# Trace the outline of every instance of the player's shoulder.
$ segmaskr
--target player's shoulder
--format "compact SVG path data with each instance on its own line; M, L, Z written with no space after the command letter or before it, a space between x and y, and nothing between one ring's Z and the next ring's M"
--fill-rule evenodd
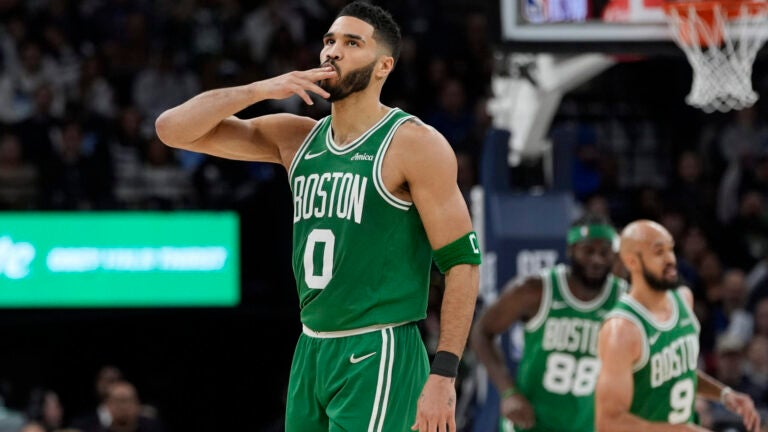
M626 313L615 308L610 311L601 324L601 334L608 338L616 338L616 340L629 339L633 339L641 337L644 330L641 323L630 313Z
M393 137L388 153L390 159L395 161L401 168L409 181L419 178L424 179L447 179L446 175L454 177L457 169L457 159L453 149L443 135L434 128L421 121L416 117L410 117L398 128Z
M397 131L393 138L393 144L401 143L407 145L411 151L417 151L421 149L436 151L442 150L447 151L452 151L447 139L435 128L415 116L411 116L404 121Z
M534 274L533 275L521 276L516 277L510 280L504 285L502 293L508 296L515 297L519 299L526 299L537 302L542 298L544 287L544 279L542 274Z
M685 285L681 285L676 289L681 298L691 307L693 307L694 301L694 296L692 291L689 287Z

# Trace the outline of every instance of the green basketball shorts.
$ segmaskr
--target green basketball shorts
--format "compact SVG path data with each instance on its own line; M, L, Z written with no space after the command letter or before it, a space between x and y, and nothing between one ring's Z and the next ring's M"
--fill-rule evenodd
M429 373L428 356L419 330L415 322L401 325L371 327L349 331L319 333L306 328L299 338L292 363L287 397L286 420L286 432L338 432L342 431L407 432L415 421L417 401Z

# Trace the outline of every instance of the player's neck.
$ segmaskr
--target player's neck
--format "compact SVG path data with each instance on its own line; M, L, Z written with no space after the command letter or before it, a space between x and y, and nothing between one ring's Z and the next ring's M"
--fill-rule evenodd
M331 124L334 140L337 145L343 146L355 140L368 130L389 112L390 108L384 105L380 102L377 94L366 92L360 92L348 96L343 100L333 103L331 110L332 117Z
M667 291L661 291L655 290L646 284L639 286L637 284L633 284L629 292L630 296L634 298L648 310L654 313L663 313L669 309L669 303L667 293Z
M568 289L576 298L582 301L590 301L594 299L603 292L604 287L604 283L599 286L590 287L578 277L571 272L567 277Z

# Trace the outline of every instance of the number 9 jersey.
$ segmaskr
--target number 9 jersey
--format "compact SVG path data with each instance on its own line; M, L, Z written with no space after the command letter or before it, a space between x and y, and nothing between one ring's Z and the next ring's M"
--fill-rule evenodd
M697 378L700 325L694 313L676 289L667 292L668 301L673 305L672 316L665 322L660 322L643 306L629 295L624 295L609 316L625 318L636 325L642 334L643 344L641 357L633 368L634 395L630 409L631 413L646 420L673 424L694 423L695 401L698 383Z
M387 190L381 175L382 163L397 128L413 116L395 108L356 140L342 147L334 142L330 115L318 121L297 152L288 172L293 198L293 268L299 296L302 323L311 330L322 332L358 329L374 325L410 322L425 318L432 258L432 251L419 215L413 203L398 198Z

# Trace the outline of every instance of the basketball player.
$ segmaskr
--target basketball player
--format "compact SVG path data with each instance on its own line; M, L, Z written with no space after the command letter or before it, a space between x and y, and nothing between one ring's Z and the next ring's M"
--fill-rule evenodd
M400 47L400 30L387 11L364 2L353 2L343 8L324 36L319 68L293 72L246 85L207 91L164 113L155 121L158 135L167 145L226 158L281 164L287 171L293 196L293 266L298 292L303 330L295 349L287 395L286 432L368 431L455 431L456 378L459 361L466 343L478 288L480 252L467 207L457 185L457 160L445 137L413 116L379 102L382 86L396 63ZM310 92L332 101L331 114L319 121L286 113L241 120L233 115L258 101L298 96L311 105ZM425 318L432 257L446 278L439 343L431 366L416 322Z
M602 362L596 390L596 425L598 431L609 432L634 431L643 432L666 431L701 431L706 430L694 424L694 408L696 396L722 401L724 406L742 416L747 431L758 431L760 424L759 416L750 397L735 391L697 369L699 354L699 323L692 309L693 299L691 291L679 283L672 236L661 224L647 220L639 220L626 225L621 235L620 257L630 274L631 286L629 293L622 296L615 308L609 313L599 333L598 354Z
M604 219L597 216L588 215L573 223L567 234L568 254L571 266L558 265L535 276L510 282L498 299L482 312L472 329L471 344L480 362L486 367L491 380L500 394L502 423L507 419L513 423L516 431L528 431L589 432L594 430L594 390L598 369L596 354L597 332L604 314L612 308L626 287L626 282L610 274L616 257L614 248L618 237L613 227ZM495 337L517 322L524 322L524 345L515 380L506 366L502 353L495 342Z

